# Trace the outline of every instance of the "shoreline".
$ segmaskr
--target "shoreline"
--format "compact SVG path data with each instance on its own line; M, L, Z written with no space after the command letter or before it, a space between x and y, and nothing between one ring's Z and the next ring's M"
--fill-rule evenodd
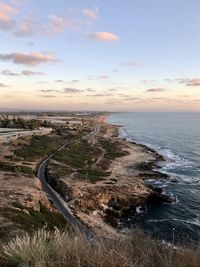
M153 169L157 163L165 159L156 151L144 145L134 142L130 142L120 137L119 132L119 125L114 125L107 122L107 117L103 117L97 118L94 120L102 125L100 126L107 129L103 135L100 130L96 137L96 143L98 143L98 138L102 138L108 142L113 142L113 140L119 142L119 145L126 154L113 160L108 170L110 174L108 178L105 180L92 185L90 184L85 184L81 186L76 185L75 188L81 190L80 194L70 201L69 205L76 217L82 222L92 229L93 229L96 234L102 236L102 235L111 236L120 234L120 229L118 224L118 220L130 211L136 210L139 205L145 206L152 201L169 203L173 203L175 201L169 195L165 194L161 188L155 187L144 182L148 179L165 179L169 176Z

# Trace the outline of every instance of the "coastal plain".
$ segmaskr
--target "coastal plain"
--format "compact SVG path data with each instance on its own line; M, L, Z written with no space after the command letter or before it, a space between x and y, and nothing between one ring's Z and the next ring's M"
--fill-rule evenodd
M0 193L1 205L0 209L1 231L2 237L14 236L18 233L43 226L52 227L66 226L67 224L43 190L37 175L38 166L50 154L57 151L53 158L49 162L46 173L46 179L49 184L66 202L77 219L98 235L112 236L119 232L118 221L129 209L145 206L152 198L159 195L144 183L147 178L160 178L164 176L153 170L153 166L163 158L149 148L119 138L119 126L108 124L106 120L106 115L102 115L62 117L53 119L53 126L57 125L51 132L47 131L25 136L20 136L8 142L1 142L1 158L0 169L1 189ZM60 151L59 147L68 140L70 144ZM58 218L54 226L52 218Z

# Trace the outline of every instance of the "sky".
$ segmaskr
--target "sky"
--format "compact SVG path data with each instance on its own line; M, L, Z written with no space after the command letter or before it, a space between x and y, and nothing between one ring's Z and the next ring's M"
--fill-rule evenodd
M199 14L200 6L200 0L169 0L165 1L155 0L127 0L123 1L115 0L26 0L0 0L0 109L68 110L131 111L200 111L200 18Z

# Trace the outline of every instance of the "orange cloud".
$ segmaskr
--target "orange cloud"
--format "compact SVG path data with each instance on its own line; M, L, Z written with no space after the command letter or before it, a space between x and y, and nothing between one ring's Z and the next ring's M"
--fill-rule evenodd
M117 35L109 32L96 32L91 34L90 33L90 37L99 41L106 42L113 42L121 40L119 39L121 38Z
M48 33L52 34L50 33L56 33L61 32L68 28L72 27L75 23L76 22L72 19L67 19L63 17L54 15L51 15L50 18L50 26L48 32Z
M24 36L29 36L33 34L33 30L31 26L29 25L27 24L29 23L23 22L22 22L20 26L19 24L17 31L15 32L15 36L21 37Z
M35 66L39 65L43 63L49 63L56 62L57 60L53 54L47 53L37 52L33 52L29 54L21 53L16 53L4 54L0 54L0 60L5 61L10 61L16 64L19 64L31 66Z
M90 9L83 9L83 15L88 18L94 20L98 19L98 16L99 12L98 7L94 7L96 8L94 10Z
M17 13L17 10L11 6L7 4L4 3L0 3L0 21L3 22L1 21L7 22L11 20L11 16Z
M200 79L192 79L188 81L186 85L189 86L200 86Z

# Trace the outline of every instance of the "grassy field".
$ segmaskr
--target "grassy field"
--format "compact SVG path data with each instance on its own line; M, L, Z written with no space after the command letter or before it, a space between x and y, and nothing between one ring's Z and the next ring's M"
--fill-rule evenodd
M33 172L32 168L24 165L16 165L12 163L8 162L0 162L0 171L6 172L21 173L30 175L30 177L33 177L34 176L34 172Z
M57 148L67 141L67 136L58 135L52 134L53 135L43 136L33 136L30 142L30 144L21 146L14 151L16 157L23 161L34 161L45 156L50 154L57 150Z
M69 232L56 230L51 232L41 229L31 235L27 234L23 236L14 239L2 247L2 251L0 261L3 264L0 266L15 267L93 267L176 267L199 267L200 259L200 246L186 248L174 249L150 238L137 230L128 236L124 236L108 239L100 239L94 244L92 244L80 236L69 234Z

